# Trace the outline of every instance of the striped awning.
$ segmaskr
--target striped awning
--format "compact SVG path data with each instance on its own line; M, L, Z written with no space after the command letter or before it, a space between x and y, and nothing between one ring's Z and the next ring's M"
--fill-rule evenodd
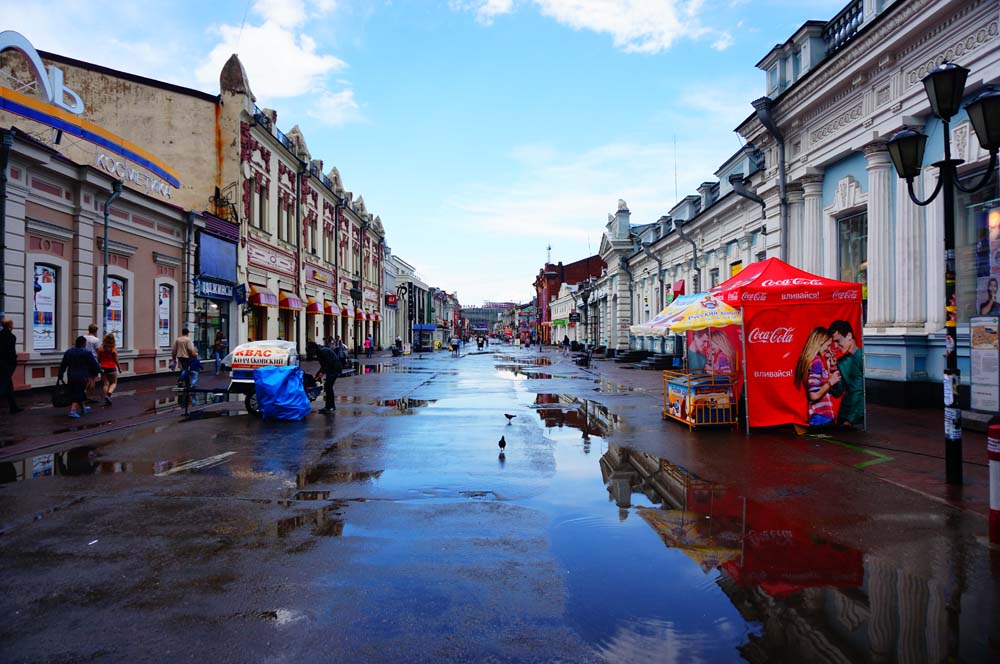
M341 310L341 315L344 317L352 317L354 316L353 311L346 306L343 306Z
M339 306L328 300L324 300L324 313L329 316L338 316L341 312Z
M278 296L262 287L256 287L252 284L249 284L250 292L248 298L248 302L251 306L268 307L279 307L279 302Z
M306 311L307 314L322 314L324 313L322 304L318 302L311 296L307 296Z
M379 322L381 321L381 317L379 312L377 311L373 311L372 314L372 320L375 322Z
M367 320L366 314L365 314L364 310L363 310L359 308L355 312L355 318L361 320Z
M303 309L303 305L300 299L296 296L283 291L280 291L279 308L288 310L299 311Z

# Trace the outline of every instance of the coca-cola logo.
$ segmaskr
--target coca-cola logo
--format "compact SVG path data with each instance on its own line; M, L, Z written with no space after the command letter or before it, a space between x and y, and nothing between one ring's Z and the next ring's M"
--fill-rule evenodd
M748 334L747 339L748 343L780 344L788 344L793 342L795 327L778 327L770 330L763 330L760 328L753 328Z
M832 299L843 299L845 300L857 298L857 292L854 290L839 290L832 293Z
M818 279L793 278L777 280L765 279L762 283L763 287L778 286L820 286L824 283Z
M742 301L767 301L767 294L763 292L755 292L753 293L742 293Z

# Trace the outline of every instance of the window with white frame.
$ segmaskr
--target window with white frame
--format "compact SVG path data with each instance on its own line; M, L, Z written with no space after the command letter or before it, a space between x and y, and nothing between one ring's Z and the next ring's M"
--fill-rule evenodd
M33 286L33 318L32 329L34 350L57 350L58 299L58 288L59 270L54 266L38 262L34 267Z
M114 335L117 347L121 348L125 347L125 327L127 300L127 280L110 276L107 280L107 286L104 333L109 333Z

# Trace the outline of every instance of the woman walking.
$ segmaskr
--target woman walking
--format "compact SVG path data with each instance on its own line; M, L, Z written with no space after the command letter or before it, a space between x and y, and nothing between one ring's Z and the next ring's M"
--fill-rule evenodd
M100 371L98 362L93 353L87 349L87 339L83 336L78 336L75 341L74 346L65 352L59 368L58 377L61 382L65 375L69 389L71 401L69 417L78 419L84 414L88 413L91 409L83 404L86 399L86 389L89 381L98 375Z
M104 337L100 346L97 351L98 363L103 374L103 381L104 403L106 407L112 405L112 401L111 397L117 386L118 375L121 370L118 357L115 338L114 334L108 333Z

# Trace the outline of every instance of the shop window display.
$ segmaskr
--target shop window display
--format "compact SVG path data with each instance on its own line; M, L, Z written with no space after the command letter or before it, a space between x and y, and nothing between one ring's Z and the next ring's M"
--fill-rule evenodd
M839 219L837 223L838 227L838 278L842 280L862 284L862 310L863 320L867 322L867 303L868 297L867 274L867 213L862 213Z
M36 351L57 349L57 301L58 269L53 266L37 263L34 267L33 290L33 347Z
M956 292L958 304L958 323L968 323L971 316L986 315L1000 316L1000 296L997 285L1000 281L1000 199L996 199L996 191L991 186L972 194L956 193Z

